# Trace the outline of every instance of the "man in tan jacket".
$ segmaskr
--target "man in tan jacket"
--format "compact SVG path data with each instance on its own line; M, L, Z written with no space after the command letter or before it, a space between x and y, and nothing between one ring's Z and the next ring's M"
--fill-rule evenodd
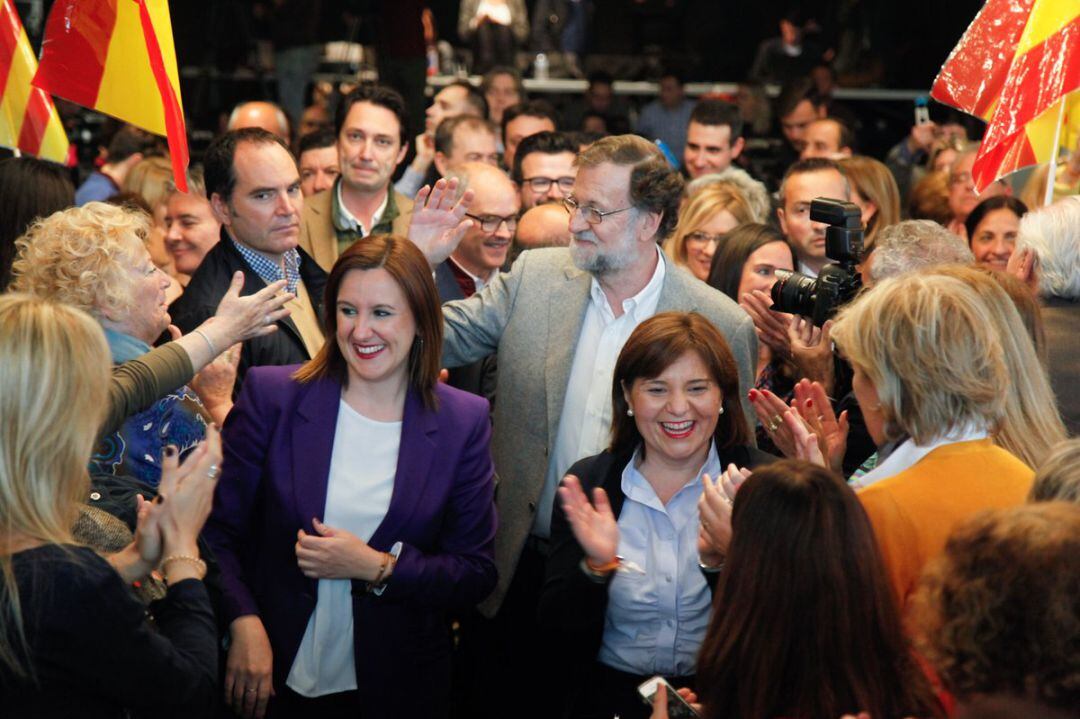
M407 152L407 132L404 100L395 90L379 86L361 87L354 90L342 99L336 115L337 145L341 174L330 190L314 194L306 201L302 217L299 244L328 273L342 251L355 242L371 234L390 233L407 236L413 205L412 200L393 190L389 180Z

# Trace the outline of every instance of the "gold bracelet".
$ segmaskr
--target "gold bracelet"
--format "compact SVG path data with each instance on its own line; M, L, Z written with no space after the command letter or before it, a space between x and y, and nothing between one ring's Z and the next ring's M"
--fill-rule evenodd
M204 560L196 556L182 555L171 555L163 560L160 565L165 575L165 580L167 584L172 584L169 581L167 568L170 563L179 561L188 563L195 566L199 571L198 579L202 580L206 576L207 570L207 566Z
M382 578L387 569L392 555L388 553L384 552L382 558L382 562L376 577L371 581L371 585L375 587L380 586Z

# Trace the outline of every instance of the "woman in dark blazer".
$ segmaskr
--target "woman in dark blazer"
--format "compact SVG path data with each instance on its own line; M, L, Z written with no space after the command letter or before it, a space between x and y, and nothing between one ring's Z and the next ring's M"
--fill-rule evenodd
M269 704L270 716L443 716L447 714L451 650L448 610L475 604L493 589L494 488L486 401L438 383L442 322L438 298L429 267L420 251L403 237L369 236L342 254L327 279L325 344L319 356L301 367L253 368L225 427L226 465L206 534L220 561L225 589L224 611L231 635L225 691L230 704L244 716L261 716Z
M636 327L620 354L614 370L612 444L607 451L574 464L559 491L561 505L552 515L552 551L540 604L540 621L565 664L561 676L582 678L565 699L567 717L647 717L649 710L636 694L636 685L655 674L665 675L682 687L692 683L696 656L708 624L712 589L722 560L702 533L697 509L704 485L731 465L752 467L775 459L749 446L751 435L741 412L737 367L725 339L709 321L696 313L660 313Z

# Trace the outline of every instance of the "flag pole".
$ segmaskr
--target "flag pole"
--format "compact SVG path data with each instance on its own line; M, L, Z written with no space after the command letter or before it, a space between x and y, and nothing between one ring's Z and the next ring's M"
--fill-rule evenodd
M1053 200L1053 193L1056 180L1056 172L1058 156L1060 148L1061 130L1064 119L1065 106L1068 93L1066 93L1058 101L1059 107L1058 116L1055 128L1054 138L1050 157L1044 201L1044 206L1050 205Z

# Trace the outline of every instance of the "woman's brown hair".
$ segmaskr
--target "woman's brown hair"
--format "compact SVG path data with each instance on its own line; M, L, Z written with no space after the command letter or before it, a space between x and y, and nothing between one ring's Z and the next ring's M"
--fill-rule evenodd
M748 444L750 435L740 402L737 366L726 340L709 320L697 313L666 312L655 315L635 328L620 353L615 366L612 391L613 410L611 451L615 454L632 452L643 440L633 417L627 415L628 404L623 389L630 390L635 380L656 378L687 352L695 352L706 366L721 392L723 413L719 418L713 438L718 449Z
M440 302L429 264L422 252L406 238L394 235L373 235L353 244L336 260L327 280L324 296L324 331L326 340L320 352L296 372L294 378L301 382L324 378L334 379L344 385L348 382L347 364L337 343L337 300L343 280L350 271L385 269L398 283L406 297L418 330L408 357L408 375L411 388L421 395L425 408L432 409L437 407L435 388L438 378L442 348L443 324Z
M759 719L763 717L835 717L867 710L873 717L941 716L940 709L907 644L871 525L855 494L837 474L803 461L783 460L755 470L736 495L732 512L732 538L726 564L715 593L712 618L698 661L697 684L706 719Z

